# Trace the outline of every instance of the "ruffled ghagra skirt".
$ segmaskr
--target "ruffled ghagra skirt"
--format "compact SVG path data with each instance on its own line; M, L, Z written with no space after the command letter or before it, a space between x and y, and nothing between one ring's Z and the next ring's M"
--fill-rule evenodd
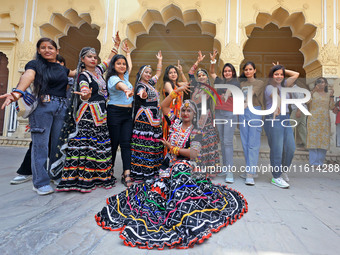
M221 228L233 223L238 219L240 219L247 210L247 203L242 194L225 186L217 185L213 184L209 179L200 178L194 179L191 175L192 167L188 161L177 161L172 168L170 178L156 179L151 183L145 183L135 184L126 190L118 194L107 199L107 204L95 217L98 225L107 230L116 231L120 231L120 238L124 239L124 244L128 246L151 249L155 247L162 250L165 246L185 249L193 246L197 243L201 243L212 235L213 232L218 232Z

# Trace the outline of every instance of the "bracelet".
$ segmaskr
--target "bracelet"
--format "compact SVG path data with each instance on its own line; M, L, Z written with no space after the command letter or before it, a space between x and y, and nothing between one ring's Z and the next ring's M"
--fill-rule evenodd
M170 94L170 95L172 99L176 99L178 96L177 91L176 93L173 89Z
M210 60L211 65L212 64L216 64L217 60L215 58L214 60Z
M170 151L170 153L176 155L176 156L180 154L179 153L180 148L177 146L171 146Z
M10 93L16 102L17 101L18 101L21 96L21 93L16 91ZM15 96L18 92L19 93L19 97Z

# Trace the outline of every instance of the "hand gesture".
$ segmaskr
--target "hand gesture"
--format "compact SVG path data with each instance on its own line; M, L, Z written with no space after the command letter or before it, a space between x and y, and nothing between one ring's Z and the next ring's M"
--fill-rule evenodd
M147 96L147 92L143 89L141 90L137 93L138 97L139 95L141 99L146 99L148 95Z
M275 63L276 62L272 62L273 66L280 65L278 61Z
M161 50L159 50L159 51L156 56L156 57L158 60L162 60L163 57L162 56Z
M87 88L85 89L80 90L82 91L74 91L74 94L77 94L81 96L81 98L86 100L90 98L92 93L92 87L91 89Z
M118 30L115 36L116 37L112 37L114 44L115 48L117 48L118 49L121 42L121 40L119 36L119 32Z
M204 54L203 56L201 51L198 52L197 62L199 63L204 60L205 56Z
M163 145L169 149L171 148L171 146L170 142L166 140L163 138L164 139L159 139L159 141L163 143Z
M183 91L187 94L192 91L189 89L193 87L188 85L190 85L190 83L186 83L186 84L179 87L174 90L176 91L174 92L179 93Z
M333 96L334 95L334 91L333 88L329 88L330 96Z
M124 93L126 94L127 100L128 98L133 96L133 91L129 89L126 89L125 91L124 89Z
M178 62L177 66L175 66L181 74L182 71L183 73L183 69L181 65L180 64L180 60L178 60Z
M130 53L130 50L128 46L127 42L126 40L123 44L122 49L126 54Z
M213 54L209 53L210 55L210 57L211 61L215 61L216 56L218 53L216 49L214 49Z
M16 101L16 97L15 99L14 97L11 93L7 93L5 94L0 96L0 100L1 98L5 98L5 100L3 104L2 105L1 109L3 109L10 104L15 101Z

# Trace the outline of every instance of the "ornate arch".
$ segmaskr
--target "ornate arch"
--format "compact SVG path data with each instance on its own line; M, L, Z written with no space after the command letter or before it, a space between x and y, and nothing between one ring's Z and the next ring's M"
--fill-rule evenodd
M91 27L99 30L99 26L91 23L91 17L89 13L84 13L79 15L76 11L72 9L68 9L64 14L57 13L53 13L50 19L50 22L40 26L40 30L41 36L48 37L52 39L58 43L58 39L62 37L67 35L68 31L71 27L75 27L80 28L83 24L88 23Z
M290 27L292 32L292 36L301 39L302 43L300 50L304 57L304 68L312 64L316 64L320 65L317 60L318 58L319 48L317 42L313 38L315 37L317 28L310 24L306 24L304 14L301 12L296 12L291 14L286 10L281 7L275 10L274 10L272 14L259 12L256 19L256 23L251 24L245 27L246 34L249 38L252 32L255 27L263 28L270 23L276 24L279 28L284 27ZM244 46L247 41L246 39L243 45Z
M216 25L210 22L203 21L199 12L195 9L187 10L183 12L179 7L173 4L170 4L161 11L155 10L146 10L140 21L136 21L132 22L127 25L127 30L126 35L132 50L136 48L136 42L138 36L144 34L148 34L151 28L155 24L161 24L165 26L170 22L176 19L182 22L186 26L192 24L196 24L201 28L202 34L211 36L215 38L216 34ZM221 44L217 39L214 39L214 44L214 48L221 49Z

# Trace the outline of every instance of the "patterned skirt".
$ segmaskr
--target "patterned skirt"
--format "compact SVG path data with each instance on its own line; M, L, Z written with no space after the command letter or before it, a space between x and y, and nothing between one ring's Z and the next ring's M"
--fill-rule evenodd
M202 147L200 153L201 156L199 164L204 167L207 166L216 166L220 164L220 159L218 147L219 143L219 139L218 132L217 128L213 126L213 121L211 113L209 113L205 124L202 130L203 135L201 143Z
M248 210L247 202L244 198L242 194L225 186L217 185L213 184L209 179L200 178L194 179L191 175L192 166L186 161L179 161L174 164L171 174L171 178L155 179L153 183L146 183L136 184L124 191L107 199L107 204L95 217L98 225L107 230L116 231L120 231L120 238L124 240L124 244L128 246L151 249L155 247L162 250L166 246L180 248L191 248L197 243L201 243L212 236L212 233L217 232L222 228L232 224L243 216Z
M135 119L134 126L132 133L131 146L131 177L135 180L144 180L152 178L157 174L163 160L163 144L158 140L162 139L162 128L160 124L161 120L157 118L158 114L158 110L155 106L151 108L146 108L140 109L137 114Z
M68 191L73 190L83 192L90 192L97 187L112 188L115 184L116 180L113 175L112 158L111 147L107 125L96 126L93 121L91 113L88 107L78 124L78 132L76 136L69 141L66 151L66 159L64 168L62 172L62 178L56 189L58 191Z

